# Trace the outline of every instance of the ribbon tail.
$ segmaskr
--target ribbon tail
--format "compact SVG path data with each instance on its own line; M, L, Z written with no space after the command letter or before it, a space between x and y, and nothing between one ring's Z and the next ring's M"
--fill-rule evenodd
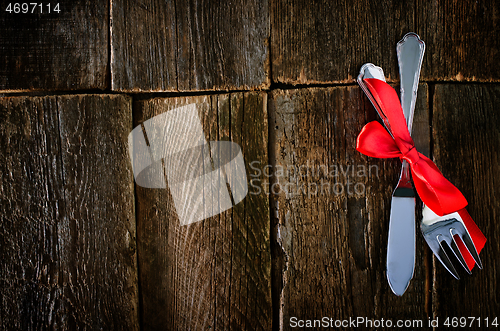
M467 206L467 201L460 191L450 182L445 178L434 163L430 159L419 153L420 159L415 163L411 164L411 169L416 190L424 203L435 213L440 216L452 213L464 208Z
M479 254L484 247L487 240L486 238L477 225L473 220L465 208L461 209L458 212L473 242L478 254ZM457 240L456 242L459 249L470 271L475 267L475 261L461 240Z

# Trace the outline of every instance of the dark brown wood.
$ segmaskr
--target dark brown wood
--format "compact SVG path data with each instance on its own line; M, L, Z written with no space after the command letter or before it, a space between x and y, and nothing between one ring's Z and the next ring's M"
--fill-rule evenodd
M391 194L399 176L400 164L398 160L380 160L363 156L355 150L355 140L363 125L377 118L373 108L357 87L337 87L274 91L270 100L271 128L271 154L275 157L275 177L272 181L283 190L277 195L273 195L273 213L277 218L273 220L274 256L273 276L280 281L273 284L275 307L280 311L274 313L274 321L283 329L291 329L291 317L302 319L317 319L325 316L340 320L358 317L396 319L421 319L426 321L426 287L427 283L422 241L419 236L415 274L408 290L402 298L396 297L389 288L385 273L387 236ZM427 90L424 84L419 92L416 115L416 132L425 133L426 125L421 125L428 116ZM279 167L285 170L284 174L279 174ZM359 173L364 167L366 175Z
M249 192L245 199L231 209L202 221L181 226L169 189L150 189L136 185L138 204L138 241L140 280L142 296L142 315L145 330L161 330L165 329L271 330L271 274L269 200L265 191L249 187ZM241 146L247 169L247 179L259 179L258 188L265 188L268 178L262 173L254 178L249 164L255 161L254 167L264 167L267 163L267 94L255 92L193 97L161 98L140 101L136 103L137 112L136 125L154 116L182 105L196 103L207 141L230 140Z
M470 276L456 266L461 278L458 282L437 262L433 262L435 266L434 313L444 322L445 317L482 317L481 327L485 327L485 318L489 317L491 322L493 318L498 316L500 309L498 298L498 276L500 265L498 254L500 247L497 239L500 235L497 217L500 210L498 199L500 183L497 175L500 171L500 116L498 112L498 105L500 101L500 85L436 85L433 106L433 121L434 157L443 174L460 189L469 202L467 209L473 219L488 239L481 256L484 269L480 270L476 267ZM477 320L471 329L480 329Z
M268 39L270 35L268 1L248 0L239 0L235 2L195 1L178 1L168 2L151 0L139 3L129 0L113 0L112 5L112 89L120 91L168 91L253 89L267 87L269 83L269 60Z
M9 329L282 330L291 329L290 318L317 319L325 316L338 320L361 317L370 319L421 320L423 329L428 329L428 317L438 317L441 327L447 317L481 317L481 328L498 316L498 238L499 184L500 116L496 110L500 100L500 38L500 1L402 1L390 0L368 1L241 0L226 2L193 0L185 1L79 0L60 4L60 14L10 14L0 7L0 171L0 329ZM400 161L368 158L355 151L355 139L364 124L379 117L354 83L362 63L371 62L382 67L390 83L396 85L399 78L395 45L409 30L419 34L426 45L412 136L419 151L434 159L446 176L461 189L471 205L467 208L489 240L481 255L485 270L474 269L472 277L460 270L461 281L455 281L432 256L417 227L417 258L414 277L402 299L392 294L385 273L387 236L391 194L399 176ZM147 119L187 103L196 103L207 141L230 140L242 147L250 193L230 210L196 223L182 227L169 189L147 189L134 184L128 149L127 133ZM41 95L59 91L109 89L119 92L139 92L132 112L132 99L124 95ZM308 84L351 84L336 87L306 88ZM417 221L421 216L421 202L417 203ZM467 84L442 84L453 80ZM269 92L236 92L262 89ZM218 94L198 91L229 91ZM480 327L476 319L471 329Z
M132 124L130 99L124 96L88 96L13 97L0 99L1 172L0 187L0 313L0 329L138 329L138 298L133 180L127 150L127 136Z
M406 2L386 0L378 1L319 1L287 0L289 1L271 1L272 38L271 43L273 82L294 84L335 83L353 83L363 63L370 62L382 67L389 81L398 81L399 77L396 60L395 45L406 33L412 31L418 33L425 42L427 47L421 77L421 81L498 81L500 77L500 69L497 64L500 60L499 43L500 24L499 19L500 2L493 0L476 2L472 1L426 1Z
M423 62L422 79L429 81L474 81L491 82L500 80L500 69L497 64L500 60L500 41L498 37L500 30L500 2L495 0L479 1L442 0L436 1L420 1L416 2L416 31L426 43L427 49Z
M429 89L428 84L420 83L417 92L417 98L414 112L414 116L411 135L417 149L421 153L428 157L431 157L430 148L431 150L430 142L431 136L429 112ZM399 91L399 85L394 88Z
M423 204L417 193L416 204L416 250L420 265L416 264L415 268L421 268L418 276L425 280L422 288L419 288L425 296L424 308L418 308L422 310L426 313L419 318L424 320L424 326L429 327L428 320L432 315L432 291L433 287L432 266L432 252L423 238L420 229L420 222L422 218L422 212ZM414 141L416 149L425 156L431 158L431 140L430 101L429 84L421 83L418 88L411 136Z
M399 80L395 46L404 34L415 28L414 16L416 10L413 2L405 2L389 0L375 1L319 1L288 0L286 1L271 1L271 18L272 22L271 43L273 82L294 84L333 83L354 83L360 68L366 61L381 66L390 81Z
M29 13L9 13L5 11L9 2L2 3L0 19L0 51L2 58L0 62L0 91L43 90L104 89L108 87L109 7L109 1L102 0L98 1L80 0L59 2L60 14L53 11L57 2L50 2L52 13L48 13L47 2L43 2L42 13L40 7L35 8L35 13L31 14L32 5L29 6ZM12 2L12 9L16 4Z

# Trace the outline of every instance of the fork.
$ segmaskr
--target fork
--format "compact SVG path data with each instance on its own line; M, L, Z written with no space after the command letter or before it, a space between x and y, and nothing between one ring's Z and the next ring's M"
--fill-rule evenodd
M459 279L458 274L448 255L445 250L444 242L450 249L453 254L470 275L471 273L458 247L457 238L463 243L480 269L482 269L482 264L474 244L468 231L464 224L462 219L458 212L453 213L442 216L438 216L428 207L424 205L422 215L422 220L420 225L422 233L428 245L431 249L436 257L451 274L457 279Z

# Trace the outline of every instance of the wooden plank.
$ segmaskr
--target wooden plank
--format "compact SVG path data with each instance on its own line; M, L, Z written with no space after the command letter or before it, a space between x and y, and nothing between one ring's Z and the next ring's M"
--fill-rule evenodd
M2 98L0 105L0 133L1 140L0 163L2 176L0 180L0 238L1 242L0 293L0 325L2 329L39 329L43 327L58 326L62 324L60 311L53 311L57 303L63 303L62 290L59 286L60 262L58 255L58 214L64 215L63 185L59 143L56 98L21 98Z
M442 0L438 1L417 1L416 22L417 32L426 43L427 47L426 55L423 61L422 76L424 80L433 81L480 81L484 82L499 81L500 77L500 69L497 64L500 60L500 42L497 36L500 32L500 18L498 14L500 10L500 2L494 0L480 1L465 1L455 0L451 1Z
M368 3L364 1L317 1L288 0L286 1L271 1L271 45L273 82L292 84L337 83L354 83L360 68L367 61L382 67L389 81L399 80L397 61L395 50L396 44L404 34L415 28L414 17L415 7L413 2L404 2L390 0L372 1Z
M81 96L15 97L1 99L0 108L1 169L0 190L0 265L0 328L5 329L68 329L91 328L114 329L138 329L138 299L133 181L127 150L127 136L132 124L130 99L123 96Z
M56 2L50 2L51 13L48 13L50 3L44 3L34 9L35 13L31 14L33 6L29 6L29 12L25 14L21 13L15 14L6 12L7 2L2 5L0 20L0 51L3 59L0 63L0 91L63 90L90 89L104 89L108 87L109 7L108 1L100 1L81 0L68 2L59 2L59 13L54 12ZM12 3L13 9L16 3Z
M500 170L500 116L497 109L500 101L500 85L442 85L436 85L433 104L433 121L434 157L438 166L446 177L460 189L469 202L467 209L473 219L488 239L481 256L484 269L475 268L470 276L456 264L461 279L457 281L436 261L434 275L435 286L434 293L434 315L439 317L442 324L446 317L481 317L481 327L485 326L485 318L490 317L490 321L497 316L500 309L498 298L498 281L500 266L497 253L500 249L498 238L500 231L497 221L497 216L500 210L498 199L500 181L497 175ZM476 320L472 328L476 329L480 326Z
M144 1L140 4L127 0L113 0L112 5L112 56L111 60L112 80L112 89L120 91L158 91L223 90L252 89L267 87L269 83L269 60L268 39L270 35L268 1L244 0L233 2L195 1L173 1L167 2L155 0Z
M363 125L377 118L375 111L358 87L312 88L296 90L277 90L272 92L269 106L271 134L270 156L274 157L275 176L271 181L282 191L272 196L273 224L273 274L275 278L273 298L279 311L274 311L274 320L280 329L291 329L291 317L305 320L329 317L335 321L359 317L371 319L419 319L427 321L428 310L426 305L428 283L422 238L418 237L416 266L413 280L402 298L396 297L389 288L385 274L387 235L391 196L399 175L400 164L398 160L380 160L363 156L355 150L355 140ZM428 115L427 89L425 85L420 88L415 121L415 132L428 133Z
M478 2L453 0L404 2L387 0L366 2L362 1L315 1L290 0L286 1L272 1L271 6L272 33L271 44L273 82L292 84L336 83L353 83L363 63L370 62L382 67L390 81L399 81L395 50L396 44L407 32L413 31L419 34L426 43L427 47L421 74L421 81L498 81L500 77L500 68L496 65L500 60L499 44L500 20L498 13L500 6L499 1L491 0Z
M271 329L271 263L269 234L270 230L268 197L263 190L259 192L251 189L243 201L223 213L189 225L181 225L170 190L145 188L136 184L137 194L139 267L144 329L164 329L267 330ZM230 140L241 146L247 169L247 179L258 179L264 187L268 179L263 175L250 178L249 164L254 161L261 166L267 164L267 105L265 93L237 93L220 95L150 99L138 101L136 105L137 114L136 125L162 113L187 104L196 103L207 141Z

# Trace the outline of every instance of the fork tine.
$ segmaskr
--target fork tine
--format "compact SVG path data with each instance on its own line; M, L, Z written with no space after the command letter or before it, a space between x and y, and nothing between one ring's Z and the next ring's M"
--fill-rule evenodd
M438 259L443 265L457 280L460 279L456 270L453 265L444 249L443 244L442 246L442 241L439 240L440 235L438 235L436 239L439 243L439 247L434 251L435 254Z
M461 239L464 244L467 248L469 252L474 259L479 268L482 269L482 264L474 244L469 234L468 235L468 231L464 231L461 237Z
M452 240L449 246L452 250L454 254L460 262L461 264L468 273L471 274L471 272L467 266L466 262L462 255L456 242L456 240L454 234L453 235L452 230L450 230L451 234Z

